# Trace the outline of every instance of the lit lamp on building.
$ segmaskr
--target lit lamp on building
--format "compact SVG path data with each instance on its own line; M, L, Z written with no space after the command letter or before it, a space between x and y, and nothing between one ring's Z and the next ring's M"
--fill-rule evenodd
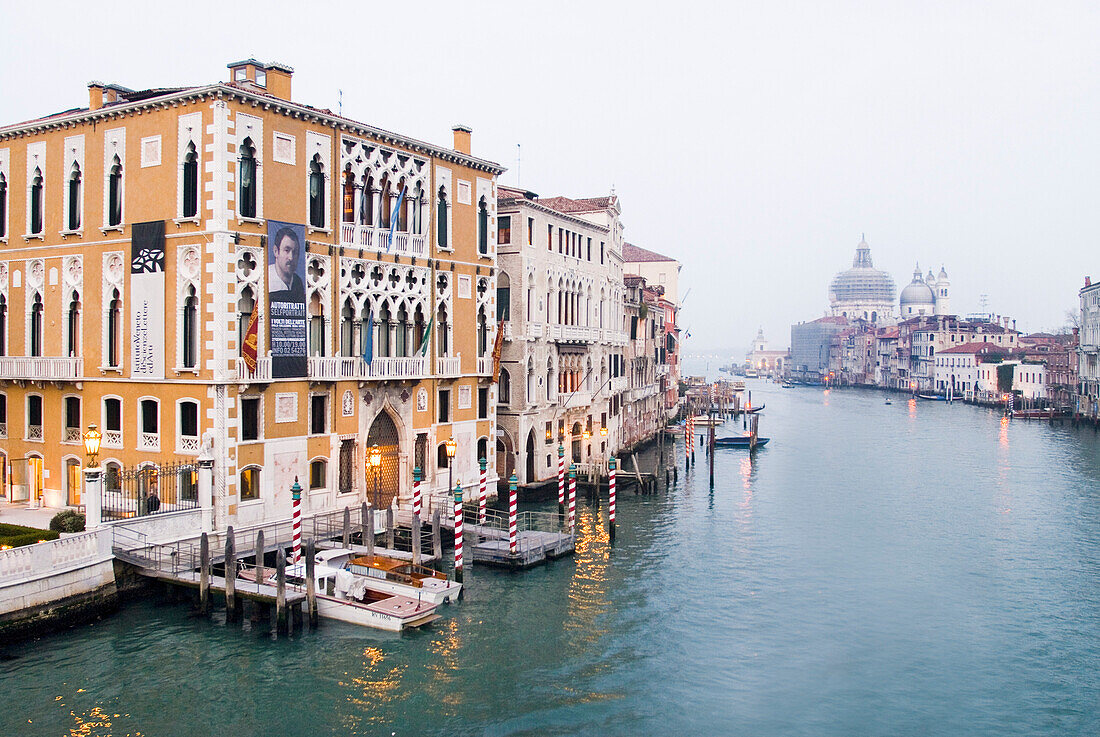
M608 428L605 426L601 426L599 431L601 438L601 455L606 456L608 451L607 446Z
M368 460L373 472L374 478L374 504L375 508L379 507L380 500L379 489L379 482L381 462L381 448L375 443L369 451Z
M585 441L587 451L587 455L591 456L591 446L590 442L592 435L591 430L585 429L583 433L583 437Z
M102 439L102 435L98 430L96 424L92 423L84 434L83 439L85 449L88 460L85 467L91 469L98 468L98 463L97 458L100 451Z
M453 489L453 463L457 449L457 441L452 437L445 442L446 453L448 460L449 479L448 488Z
M85 507L85 528L89 530L99 527L102 521L102 473L97 460L101 447L102 435L93 422L83 436L83 442L87 457L84 472L84 489L83 500Z

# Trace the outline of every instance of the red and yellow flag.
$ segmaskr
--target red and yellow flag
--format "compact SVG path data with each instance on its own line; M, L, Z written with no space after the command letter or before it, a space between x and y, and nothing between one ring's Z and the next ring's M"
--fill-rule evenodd
M245 332L244 343L241 349L241 354L249 371L254 373L256 371L258 351L258 311L253 309Z
M493 359L493 382L498 382L500 373L501 357L503 344L504 320L501 320L498 325L498 329L495 338L492 355Z

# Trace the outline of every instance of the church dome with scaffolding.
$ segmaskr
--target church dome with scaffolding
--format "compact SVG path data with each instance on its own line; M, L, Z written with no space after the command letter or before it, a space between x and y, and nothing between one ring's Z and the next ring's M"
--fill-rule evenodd
M865 239L861 239L854 258L852 268L838 273L830 284L829 297L833 315L846 317L850 319L863 319L873 323L888 322L892 320L896 289L894 281L888 273L874 268L870 252L870 248Z

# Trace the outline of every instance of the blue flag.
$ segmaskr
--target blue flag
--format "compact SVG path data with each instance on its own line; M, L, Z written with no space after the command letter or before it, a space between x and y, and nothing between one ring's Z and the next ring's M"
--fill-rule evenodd
M391 223L388 242L387 243L387 253L389 250L393 241L395 229L398 223L398 216L401 211L402 202L406 191L406 187L403 187L399 195L398 201L391 214Z
M366 333L362 338L363 353L362 358L368 365L372 362L373 356L373 311L369 309L367 319L364 325Z

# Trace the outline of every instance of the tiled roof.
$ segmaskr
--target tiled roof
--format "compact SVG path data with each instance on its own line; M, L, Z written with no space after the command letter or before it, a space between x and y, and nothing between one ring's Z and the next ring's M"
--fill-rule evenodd
M623 259L626 263L649 262L672 262L676 260L664 255L634 245L629 243L624 243L622 253Z
M955 354L993 354L1006 355L1011 353L1010 349L984 342L971 342L938 351L938 354L950 353Z
M540 200L540 204L563 213L572 213L589 212L607 209L611 206L614 196L574 199L560 196Z

